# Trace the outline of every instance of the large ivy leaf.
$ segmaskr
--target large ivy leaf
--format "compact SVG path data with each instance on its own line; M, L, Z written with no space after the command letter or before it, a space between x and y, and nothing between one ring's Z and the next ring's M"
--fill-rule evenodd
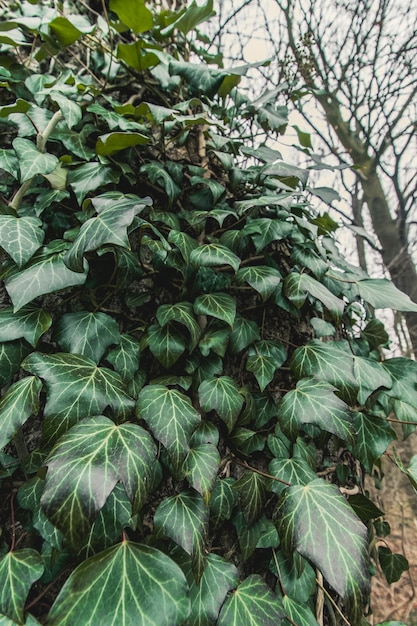
M311 609L308 605L302 604L293 599L287 595L285 595L282 600L283 608L286 614L292 621L292 623L297 624L297 626L319 626L319 625Z
M310 275L305 273L292 272L284 279L284 293L295 306L299 309L304 303L308 294L319 300L336 318L340 318L344 310L344 302L331 293L327 287Z
M153 18L152 13L145 5L145 0L110 0L110 10L115 12L123 23L131 29L134 33L139 34L152 28L153 24Z
M25 624L24 607L28 593L33 583L41 577L44 569L43 560L39 553L33 549L26 548L9 552L0 558L0 614L5 616L19 624Z
M383 362L382 364L385 370L390 374L392 387L383 392L388 396L399 400L412 406L417 408L417 362L413 360L400 357L394 357Z
M249 471L245 471L241 477L234 483L233 487L239 495L242 510L249 527L261 516L264 510L264 505L267 487L269 487L270 481L263 476L255 472Z
M250 234L257 252L265 249L270 243L284 239L290 234L294 227L292 223L284 221L280 219L262 218L258 218L248 222L245 226L242 231L243 234ZM252 201L243 201L249 203L248 209L256 204L256 200ZM243 203L239 203L241 210L245 209L246 205L242 206ZM274 204L271 200L267 204Z
M272 481L271 489L274 493L281 494L286 487L285 483L293 485L304 485L310 482L316 478L316 474L304 459L298 458L273 458L269 464L268 469L269 473L278 479L277 481Z
M84 418L101 414L106 407L111 407L115 415L123 419L127 417L134 407L134 400L126 393L124 385L119 375L110 369L97 367L93 361L79 355L60 353L50 355L34 352L25 359L23 366L27 371L44 379L46 383L47 393L47 398L44 410L44 436L49 439L54 439L74 424Z
M229 248L220 244L210 243L199 246L190 252L190 262L196 267L204 266L205 267L214 267L226 265L231 266L236 273L238 269L241 261L239 257L232 252Z
M150 434L138 425L129 423L118 426L103 415L83 420L64 434L53 449L46 462L48 469L41 501L42 508L50 521L61 531L72 546L81 547L95 519L118 481L122 481L127 495L133 506L133 510L137 512L145 502L151 462L156 458L156 447Z
M359 385L358 393L357 395L359 403L364 404L368 398L374 391L380 387L391 388L392 384L391 377L381 363L364 357L354 355L354 375Z
M12 385L3 396L0 401L0 449L4 448L12 439L16 434L21 426L27 421L29 417L37 412L39 408L39 397L42 386L41 381L35 377L25 377Z
M226 600L222 608L217 624L219 626L279 626L285 623L285 615L281 603L277 597L259 575L251 575L244 580Z
M246 369L255 375L261 391L264 391L265 387L271 382L277 369L282 366L286 359L287 355L287 348L282 344L268 340L263 340L256 342L249 347Z
M86 280L88 267L86 261L79 272L72 272L64 263L63 256L63 252L51 254L45 249L41 249L31 260L30 264L20 271L14 274L9 278L5 280L6 289L13 303L15 312L39 296L70 287L82 285Z
M81 204L87 194L92 191L99 189L108 184L117 182L118 176L114 169L97 162L85 163L68 172L68 183L72 188L79 204Z
M387 279L366 279L355 282L355 288L359 296L375 308L390 308L401 311L410 311L417 312L417 304L411 301L408 295L397 289L391 281Z
M323 430L334 434L344 441L352 441L353 418L348 405L334 394L335 388L325 381L312 378L305 378L298 381L296 388L285 394L280 403L278 411L278 418L282 431L292 440L296 439L301 424L313 423Z
M304 486L292 486L287 489L277 509L278 529L282 541L289 551L295 549L319 568L328 582L339 595L350 600L353 605L361 606L363 596L368 592L369 586L367 547L367 528L356 516L344 497L340 493L336 486L328 484L322 479L318 478Z
M202 4L198 4L194 1L183 11L181 11L180 16L168 26L162 30L162 34L165 35L171 34L175 28L185 34L193 30L202 22L207 20L215 14L213 7L213 0L207 0Z
M190 90L193 95L200 97L202 93L209 98L213 97L218 91L224 79L227 75L227 72L212 68L204 63L200 64L181 61L171 61L169 65L169 71L171 75L175 75L182 76L187 82Z
M208 510L201 495L192 489L173 496L166 497L159 505L154 516L154 525L157 536L167 536L184 549L193 559L193 570L199 581L204 570L203 553L205 532L208 519Z
M0 342L5 341L14 341L12 340L23 338L34 347L35 347L39 339L50 327L52 323L52 318L49 312L30 306L21 309L17 312L14 312L12 307L6 307L0 311Z
M180 568L167 556L156 548L125 541L86 560L74 570L62 588L52 607L48 617L48 625L53 626L79 626L81 614L84 626L113 623L122 626L170 626L185 622L189 613L190 605L187 582Z
M163 326L172 321L179 323L187 328L191 338L190 351L191 351L197 346L201 333L201 329L194 315L193 306L190 302L179 302L172 304L167 304L159 306L156 315L158 321L161 326Z
M113 344L117 344L120 340L120 335L117 323L115 319L101 312L93 313L84 311L82 312L65 314L61 316L56 327L55 339L63 351L79 354L98 363L108 347Z
M26 264L29 260L40 247L42 245L45 234L42 228L42 223L38 218L25 216L21 217L6 215L0 215L0 247L4 249L10 256L19 268Z
M260 340L260 329L256 322L247 319L237 314L236 315L232 330L229 337L229 346L232 353L237 353L239 352L255 341Z
M200 405L203 410L207 412L215 410L219 416L226 424L229 432L231 432L243 406L244 400L242 395L233 379L227 376L222 376L215 378L211 378L203 381L199 387L198 392Z
M194 302L194 310L197 315L209 315L213 317L224 321L231 326L233 325L236 314L236 300L231 295L221 292L216 293L209 293L203 294L197 297Z
M266 266L261 265L257 266L251 266L239 269L235 276L238 283L246 282L256 291L260 294L263 300L266 301L274 292L281 280L281 275L279 271L273 268Z
M149 138L141 133L131 131L129 132L112 132L98 137L96 144L96 154L104 156L110 156L120 151L133 146L146 144L149 140Z
M174 389L170 389L162 385L148 385L141 390L138 399L138 415L145 420L157 440L161 442L167 449L174 467L179 470L183 461L190 449L189 443L191 435L198 425L201 419L199 414L192 405L188 397Z
M211 493L220 464L220 455L216 445L209 443L204 443L191 447L184 462L184 473L190 485L203 496L204 500L207 505Z
M397 438L395 432L389 423L383 418L369 414L360 412L353 412L354 423L355 443L352 449L355 456L364 466L367 472L371 473L374 462L382 456L391 442Z
M187 346L187 341L183 334L168 322L163 328L158 324L154 324L149 327L147 336L149 348L152 353L166 369L170 369L184 352Z
M97 216L91 218L84 223L71 247L68 251L65 258L65 262L68 268L76 272L81 272L83 267L83 255L89 251L96 250L105 244L112 244L126 248L130 248L127 229L132 223L137 213L141 211L146 204L138 202L132 201L130 208L123 206L123 211L118 202L114 202L112 206L107 206L99 211Z
M358 383L355 378L353 372L353 355L349 352L345 342L335 341L327 342L323 342L317 339L313 339L305 345L296 349L291 360L291 368L297 378L308 377L312 376L328 382L338 390L344 399L348 401L354 399L358 388Z
M28 181L37 174L49 174L56 168L59 162L57 157L53 155L39 152L31 140L18 137L13 140L13 147L17 155L19 162L19 166L21 175L20 180L21 183Z

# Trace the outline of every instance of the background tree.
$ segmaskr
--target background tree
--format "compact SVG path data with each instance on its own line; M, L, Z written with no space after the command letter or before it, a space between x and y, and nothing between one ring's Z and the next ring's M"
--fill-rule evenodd
M254 0L238 5L219 4L217 46L231 56L251 55L256 51L272 59L270 66L257 75L258 84L274 86L288 82L290 101L314 132L314 141L319 157L334 165L350 165L349 170L340 170L340 178L344 197L348 198L353 226L374 231L378 241L378 251L384 267L390 274L395 285L417 302L417 275L415 261L417 170L414 156L416 147L417 91L416 51L417 47L417 11L413 1L361 0L353 3L340 0L325 0L318 2L299 0ZM413 352L417 352L417 317L412 312L405 315ZM366 267L365 249L372 250L363 240L358 239L358 254L362 266ZM310 145L304 144L304 152L312 152Z

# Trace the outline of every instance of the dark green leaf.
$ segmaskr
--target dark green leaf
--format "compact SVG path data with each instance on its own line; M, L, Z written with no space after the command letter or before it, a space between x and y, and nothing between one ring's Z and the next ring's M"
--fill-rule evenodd
M19 161L20 175L20 182L22 183L29 180L38 174L43 174L43 175L51 173L58 165L58 158L51 154L43 153L39 152L31 141L23 138L17 137L13 142L13 147L17 155Z
M190 334L191 337L190 352L197 346L201 333L200 327L194 315L193 306L190 302L179 302L168 305L168 304L159 306L156 315L158 321L161 326L165 326L169 321L174 321L186 327Z
M287 348L282 344L267 340L258 341L249 347L246 369L254 374L258 382L261 392L271 382L277 369L282 366L286 359L287 355Z
M233 484L235 483L235 479L231 478L217 478L214 488L212 492L209 504L210 508L210 521L214 521L216 524L230 518L237 500L237 496L236 492L233 488Z
M19 268L26 264L29 260L42 245L45 234L42 228L42 222L38 219L34 217L18 217L7 215L0 215L0 247L4 249L10 256Z
M117 344L120 340L120 335L117 322L110 316L100 312L93 313L85 312L63 314L60 319L56 327L55 339L63 351L82 355L98 363L106 350L110 345Z
M115 371L119 373L123 381L128 382L132 380L139 367L140 355L140 346L138 341L129 335L125 334L121 334L119 344L109 350L106 356L106 360L114 367Z
M354 356L354 375L359 384L358 395L357 393L358 401L362 404L364 404L370 395L377 389L381 387L391 388L392 384L391 377L381 363L370 359L358 356Z
M229 339L229 345L232 352L237 353L239 352L255 341L260 340L260 331L256 322L247 319L237 314L236 315Z
M180 16L161 32L164 36L172 33L173 29L177 29L186 35L202 22L205 21L217 13L213 9L213 0L207 0L202 4L198 4L193 0L191 4L185 10L181 12Z
M112 132L98 137L95 148L98 155L110 156L127 148L138 145L143 145L149 142L149 137L138 132L129 131L131 132Z
M224 321L232 327L233 325L236 314L236 300L229 294L221 292L211 293L203 294L197 297L194 302L194 312L198 315L207 315Z
M244 472L242 476L234 483L233 488L238 492L243 513L249 527L262 515L264 508L264 504L266 495L266 491L270 486L270 480L255 472L249 470Z
M226 424L229 432L231 432L242 409L244 400L236 384L233 379L227 376L220 376L220 377L208 379L202 382L198 390L200 404L202 409L207 412L215 410L219 416Z
M0 343L0 387L9 384L13 377L18 371L23 360L31 350L29 345L24 340L17 340L13 341L9 341Z
M239 269L235 276L238 283L247 282L253 289L259 293L265 302L274 292L281 280L281 275L278 270L267 266L258 265L260 266L251 266Z
M316 478L316 474L307 463L305 460L298 458L273 458L268 467L268 472L279 480L271 482L271 489L274 493L281 494L282 492L288 485L303 485L307 484Z
M19 624L25 624L24 608L29 591L33 583L41 577L44 569L42 558L38 552L33 549L26 548L9 552L0 558L0 613Z
M283 608L286 614L292 621L292 623L297 624L297 626L319 626L319 625L311 609L307 606L298 602L287 595L285 595L282 600Z
M31 415L36 414L39 408L39 397L42 386L41 381L35 377L25 377L12 385L3 396L0 401L0 449L4 448L12 439L16 434L21 426L28 420Z
M362 494L360 493L349 496L348 500L350 505L361 520L365 522L379 517L385 514L379 509L371 500Z
M6 307L0 311L0 342L5 341L14 341L12 340L23 338L34 347L35 347L39 339L50 327L52 323L52 318L50 314L42 309L35 308L35 307L28 306L21 309L17 312L13 312L12 307Z
M158 324L151 325L148 330L148 342L149 348L152 353L164 367L168 369L172 367L178 359L184 352L187 346L187 342L184 336L171 324L169 323L162 327Z
M190 260L193 265L197 267L203 266L208 267L213 267L225 265L231 266L235 272L238 270L240 263L240 258L233 253L229 248L220 244L216 244L204 244L194 249L190 255Z
M360 412L353 412L354 421L355 443L353 448L353 452L355 456L364 466L367 472L371 473L374 462L381 457L386 450L391 441L395 440L396 436L395 432L387 421L383 418Z
M113 169L98 162L93 162L89 163L86 163L71 170L68 175L68 183L72 188L79 204L81 204L87 194L92 191L95 191L106 185L117 182L118 177Z
M308 294L321 301L333 315L338 319L343 314L344 308L344 302L335 296L321 283L311 276L305 273L292 272L284 279L284 293L295 306L299 309L304 303Z
M207 505L210 496L220 464L220 455L216 446L210 443L203 443L199 445L192 446L185 459L183 468L185 476L192 487L202 495Z
M394 554L388 547L382 546L378 546L378 559L387 581L389 585L398 581L401 577L404 571L408 571L410 566L408 561L402 554Z
M242 582L232 594L230 594L223 605L217 624L217 626L276 626L282 623L285 616L281 602L259 575L251 575Z

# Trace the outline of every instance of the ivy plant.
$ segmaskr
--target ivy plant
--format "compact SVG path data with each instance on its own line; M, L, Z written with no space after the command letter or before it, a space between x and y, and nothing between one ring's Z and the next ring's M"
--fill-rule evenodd
M112 0L108 3L17 1L2 4L0 40L1 123L0 246L2 251L0 329L0 476L3 501L0 567L0 623L5 624L179 626L258 626L323 623L318 600L331 623L367 624L370 575L377 564L392 583L409 567L404 556L390 552L383 512L366 496L363 477L379 468L381 457L396 437L395 421L410 435L417 422L417 363L404 357L384 357L390 338L374 311L383 307L416 312L417 306L387 280L372 278L348 263L337 248L337 225L327 213L316 213L310 204L309 172L284 161L266 140L286 131L287 111L271 93L252 101L238 85L248 67L225 68L207 53L200 25L214 13L212 0L169 11L144 0ZM396 461L415 487L417 480L415 457Z

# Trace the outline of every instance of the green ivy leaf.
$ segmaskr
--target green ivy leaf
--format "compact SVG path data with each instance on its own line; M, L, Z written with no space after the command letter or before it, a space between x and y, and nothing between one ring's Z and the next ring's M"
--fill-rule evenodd
M233 487L235 480L234 478L217 478L214 488L212 492L209 504L210 508L210 521L216 525L227 519L230 519L237 500L237 494Z
M123 381L128 382L132 380L139 367L140 357L140 346L139 342L128 334L121 334L119 344L109 350L106 356L106 360L114 367L115 371L119 373Z
M396 288L392 282L387 279L366 279L355 282L355 288L359 296L375 308L391 308L395 310L417 312L417 304L411 301L408 295Z
M178 471L190 449L189 444L191 435L198 425L201 419L199 414L192 405L188 397L174 389L170 389L162 385L147 385L140 392L137 405L139 417L145 420L155 437L159 441L167 448L174 466Z
M72 188L79 204L81 204L87 194L92 191L95 191L106 185L117 182L118 176L114 169L97 162L86 163L69 171L68 178L68 183Z
M50 611L48 621L50 626L79 626L81 614L84 626L92 626L112 620L123 626L170 626L186 621L190 608L187 582L180 568L167 556L156 548L125 541L86 560L75 569L63 586Z
M170 369L184 352L187 346L186 338L169 323L162 327L158 324L151 325L148 329L148 342L149 348L152 353L165 368Z
M24 340L17 340L13 341L8 341L0 344L0 387L9 384L13 377L18 371L23 360L31 350L29 346Z
M65 47L69 46L80 38L84 34L90 33L94 30L94 26L82 15L73 15L69 18L60 16L56 17L49 23L49 27L56 36L60 44Z
M201 339L198 344L200 351L203 356L208 356L211 351L220 356L221 358L225 356L228 346L228 342L231 331L229 326L225 326L216 320L207 326Z
M203 443L203 444L192 446L186 457L183 468L185 476L192 487L202 495L206 504L208 503L210 496L220 464L220 455L216 446L210 443Z
M40 502L44 485L44 481L39 476L35 476L22 485L19 490L17 496L19 505L23 508L31 511L32 515L31 524L39 533L42 538L55 550L63 551L63 538L62 534L48 519L41 508Z
M285 595L282 600L283 608L286 614L292 621L292 622L298 626L319 626L319 625L310 607L303 604L301 604L287 595Z
M353 373L353 356L348 350L346 343L339 341L323 342L317 339L313 339L305 345L296 349L291 360L291 369L297 378L308 377L312 376L321 380L327 381L337 389L345 400L349 401L355 398L358 388L358 384Z
M0 106L0 118L7 118L10 114L15 113L22 113L24 114L28 112L32 105L27 101L17 97L16 102L11 104L7 105Z
M31 260L29 264L22 270L14 274L5 280L6 289L14 305L14 311L18 311L27 304L39 296L70 287L78 286L84 284L86 280L88 266L86 261L79 272L74 272L67 267L64 262L63 257L65 253L61 252L52 255L46 248L42 248Z
M286 359L287 355L287 348L282 344L268 340L263 340L256 342L249 347L246 369L255 375L261 391L264 391L265 387L271 382L277 369L282 366Z
M208 315L224 321L232 327L233 325L236 314L236 300L229 294L221 292L211 293L203 294L197 297L194 302L194 312L198 315Z
M417 388L416 384L417 376L417 362L412 360L401 357L393 357L395 358L385 360L382 364L384 368L390 376L392 381L392 386L384 392L389 397L397 399L414 407L417 408Z
M106 407L110 407L116 416L124 420L134 408L134 400L126 393L124 385L119 375L109 369L98 367L93 361L79 355L60 353L48 355L37 352L33 352L27 357L22 365L25 370L42 378L46 381L47 395L46 404L44 410L44 436L50 439L55 439L73 425L84 418L100 415Z
M392 382L391 377L381 363L364 357L354 356L354 375L359 384L358 395L357 393L358 400L361 404L365 404L366 401L373 392L381 387L389 389L392 387Z
M251 471L245 471L241 477L234 483L233 487L239 495L242 510L249 527L253 525L260 517L264 511L264 505L267 489L270 485L270 480L255 472Z
M278 562L279 570L279 575L285 594L293 599L297 599L300 602L307 603L312 596L316 593L316 572L308 561L307 561L296 552L287 555L283 550L279 550L276 554L276 558L271 558L270 569L278 578L278 572L276 566L276 562ZM280 583L277 582L276 590L277 594L281 593Z
M162 305L158 307L156 314L157 319L160 326L164 326L170 322L174 321L186 327L190 334L191 338L190 351L194 350L198 343L201 333L200 327L194 315L193 306L190 302L178 302L178 303Z
M401 577L404 571L408 571L410 566L408 560L401 554L394 554L387 546L378 546L378 559L388 584L391 584L398 581Z
M110 10L115 12L123 23L136 34L139 34L151 29L153 25L153 19L152 12L145 6L145 0L110 0Z
M344 310L344 302L335 296L320 282L311 276L305 273L292 272L284 279L284 293L295 306L299 309L304 303L308 294L319 300L333 314L336 319L340 318Z
M243 397L233 379L227 376L220 376L220 377L208 379L202 382L198 390L199 400L202 410L208 412L214 409L219 416L225 423L230 434L242 409L244 401Z
M10 256L19 268L26 264L29 260L41 246L43 242L45 234L42 228L42 222L38 219L34 217L17 217L9 215L0 215L0 245Z
M141 509L146 499L150 464L156 457L156 447L149 433L138 425L129 423L118 426L103 415L83 420L63 435L53 449L46 462L48 469L41 501L42 508L48 518L64 535L70 545L81 548L92 525L117 482L122 481L127 495L135 512Z
M9 552L0 558L0 613L19 624L25 624L24 608L27 596L32 585L36 581L41 577L44 569L43 561L40 555L36 550L26 548Z
M167 536L180 546L193 558L193 570L199 581L203 572L203 552L205 531L208 518L208 512L202 496L192 489L173 496L166 497L159 505L154 516L154 525L157 536Z
M241 316L237 312L229 339L229 346L232 353L238 353L252 343L260 339L260 332L259 327L256 322L247 319Z
M139 145L143 145L149 142L149 138L141 133L132 131L128 132L112 132L104 135L100 135L97 139L95 149L97 154L103 156L110 156L127 148Z
M35 347L41 337L50 327L52 323L52 318L49 312L31 306L27 306L14 313L13 307L6 307L0 311L0 342L13 340L23 338L34 347Z
M190 253L190 262L196 267L215 267L225 265L231 266L236 273L241 261L239 257L232 252L229 248L220 244L208 243L197 247Z
M281 603L277 597L259 575L250 575L240 584L232 594L230 594L223 605L217 624L219 626L261 626L276 626L283 623L285 616Z
M165 36L171 34L174 29L181 31L185 35L196 28L200 24L216 14L216 13L213 9L213 0L207 0L202 4L198 4L194 1L183 11L181 11L180 16L168 26L160 32Z
M160 58L151 50L147 50L145 40L139 40L129 44L119 43L117 47L116 54L117 58L123 61L129 67L141 73L160 64Z
M242 558L245 562L253 554L256 548L277 548L279 545L279 539L277 531L272 521L263 515L249 527L242 512L239 510L232 520L236 530L237 535Z
M15 151L11 149L0 149L0 168L9 173L14 179L18 179L19 163Z
M282 541L289 551L295 549L319 568L328 582L339 595L350 600L354 606L361 606L363 593L365 596L369 588L369 581L367 555L367 529L355 514L336 486L328 484L322 479L318 478L304 486L292 486L287 489L277 509L278 529Z
M389 423L383 418L360 412L354 412L353 415L354 420L353 424L353 428L355 435L355 444L353 447L353 453L358 460L363 464L367 472L371 473L374 462L381 457L388 447L391 441L397 438L395 432Z
M291 233L294 227L292 223L284 221L280 219L262 218L252 219L242 230L243 235L250 235L257 252L264 250L270 243L284 239ZM253 201L246 201L248 202L252 202L251 207L253 205Z
M188 84L191 94L201 98L201 93L209 98L213 97L218 91L222 84L224 79L227 75L226 71L222 71L210 67L205 64L200 64L181 61L171 61L169 65L169 71L172 76L182 76Z
M28 420L31 415L36 414L39 408L39 398L42 385L41 381L35 377L25 377L12 385L3 396L0 401L0 449L4 448L12 439L16 434L21 426Z
M256 291L261 295L263 301L266 301L274 292L281 280L281 275L279 271L271 267L259 265L260 266L251 266L239 269L235 276L238 283L246 282Z
M38 151L32 141L18 137L13 140L13 146L19 161L19 166L21 175L20 180L21 183L26 182L38 174L49 174L56 168L59 162L57 157L51 154L43 153Z
M300 458L273 458L269 464L268 468L268 472L280 480L272 481L271 489L274 493L281 494L286 487L285 483L289 483L291 485L304 485L316 479L316 474L308 464L306 461Z
M98 363L108 347L113 344L118 344L120 340L120 335L118 325L115 319L101 312L93 313L84 311L76 313L68 313L61 316L56 326L55 339L63 351L81 355Z
M294 441L297 437L301 424L315 424L323 430L334 434L344 441L352 441L353 418L348 405L334 394L336 388L324 381L313 378L305 378L298 381L296 388L285 394L280 403L278 411L278 417L281 428L285 435Z
M60 92L54 90L49 93L50 99L56 103L59 107L66 122L69 130L70 129L81 121L82 117L82 110L79 104L78 104Z

